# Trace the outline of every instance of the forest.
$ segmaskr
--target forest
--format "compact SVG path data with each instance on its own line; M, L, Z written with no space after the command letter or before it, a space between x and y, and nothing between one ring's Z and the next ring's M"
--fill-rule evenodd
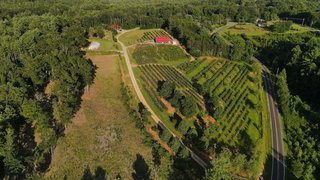
M44 172L50 163L50 156L59 137L63 135L64 129L80 106L82 94L86 86L90 86L94 82L95 67L90 60L85 58L82 48L88 46L88 37L92 31L107 28L113 23L117 23L126 29L137 27L146 28L162 28L179 40L192 56L208 55L224 57L236 61L245 61L250 63L252 55L256 56L276 74L276 86L278 90L280 109L284 119L289 151L288 156L288 170L295 178L306 179L313 179L320 176L319 152L320 94L320 36L319 32L309 32L298 34L282 34L277 32L263 36L250 38L245 35L223 37L213 31L212 24L223 25L230 21L241 23L248 22L254 22L258 18L262 18L268 21L289 18L295 23L303 24L313 28L320 28L320 4L318 0L205 0L200 2L195 0L172 1L160 0L145 1L111 0L104 1L68 0L31 1L27 0L13 1L5 0L0 2L0 59L2 64L0 68L0 138L0 174L9 177L24 178ZM222 173L217 170L211 170L206 173L207 179L214 179ZM232 166L232 163L225 163L224 159L230 159L230 152L223 152L220 157L224 166Z

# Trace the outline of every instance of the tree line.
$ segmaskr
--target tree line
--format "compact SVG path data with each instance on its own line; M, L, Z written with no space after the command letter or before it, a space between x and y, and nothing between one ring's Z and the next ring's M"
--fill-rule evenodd
M84 27L74 19L67 16L58 16L50 14L34 15L31 13L24 12L12 17L8 17L0 19L0 59L2 64L0 68L0 128L1 132L0 139L0 174L9 177L24 178L28 175L45 171L50 162L50 156L54 147L58 137L62 135L64 128L79 108L84 87L90 85L94 80L95 67L89 59L85 58L84 53L80 48L88 45L88 29ZM10 15L9 11L6 15Z

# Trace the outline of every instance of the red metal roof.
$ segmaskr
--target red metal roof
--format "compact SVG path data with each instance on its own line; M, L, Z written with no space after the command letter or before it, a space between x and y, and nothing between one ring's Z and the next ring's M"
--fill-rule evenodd
M121 25L120 27L119 25L115 23L111 25L112 29L119 30L117 29L121 29Z
M159 36L155 38L156 43L169 43L171 40L171 38L167 36Z

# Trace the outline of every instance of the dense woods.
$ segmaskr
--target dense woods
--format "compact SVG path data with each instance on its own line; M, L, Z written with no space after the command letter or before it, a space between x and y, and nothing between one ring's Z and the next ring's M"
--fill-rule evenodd
M86 28L68 16L56 16L51 14L35 15L25 12L22 14L14 16L14 12L6 12L6 16L11 15L15 17L3 18L0 22L0 58L2 64L0 70L0 127L1 131L0 140L0 174L4 174L10 177L23 177L34 172L41 172L46 169L50 162L50 155L58 137L63 134L63 130L80 106L80 97L85 86L89 86L93 81L95 69L91 61L85 58L83 53L80 49L88 44L87 39L88 34Z
M278 76L277 84L281 110L285 120L289 151L289 171L293 173L295 177L304 179L319 177L319 143L320 65L320 33L289 34L273 34L251 39L243 36L228 37L224 38L213 31L212 24L223 25L228 21L245 22L254 22L258 17L267 20L275 20L281 18L296 18L292 20L301 24L301 18L309 27L320 28L320 3L316 0L247 0L243 1L227 0L218 0L214 1L206 0L200 2L191 0L175 1L133 1L128 2L124 0L98 1L71 0L33 1L22 0L18 2L5 0L0 2L0 74L0 153L0 174L10 177L23 177L45 171L50 161L50 155L58 137L63 134L63 130L78 109L81 101L80 97L85 86L89 86L93 82L95 69L91 61L85 58L81 48L88 45L87 39L89 34L102 37L102 29L108 27L112 23L117 23L126 28L131 28L139 26L143 28L162 28L179 40L189 53L195 56L206 55L212 55L224 57L237 61L245 61L249 62L253 54L257 55L274 73L281 72ZM218 157L220 164L229 166L230 155L228 151ZM183 102L191 105L186 106L185 115L193 115L196 111L193 104L188 102L187 98ZM273 28L275 32L282 32L287 30L290 24L275 24ZM222 168L220 173L216 170L207 172L207 179L215 178L217 174L223 173L227 170Z

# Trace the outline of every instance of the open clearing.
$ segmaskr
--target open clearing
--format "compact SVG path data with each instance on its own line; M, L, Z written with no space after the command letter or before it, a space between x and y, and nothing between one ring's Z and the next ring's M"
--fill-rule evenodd
M100 44L99 48L91 50L87 49L87 53L90 55L106 55L113 54L118 51L119 51L119 45L115 42L112 39L112 35L110 31L108 31L105 33L105 37L103 39L94 37L89 38L90 43L91 42L95 42Z
M227 29L222 30L221 33L225 33L226 34L230 33L231 34L244 34L252 36L258 36L263 35L269 32L269 31L263 28L261 28L254 24L248 23L247 24L241 25L238 24L231 27Z
M143 136L139 130L135 128L135 124L130 118L125 107L121 101L120 84L120 72L118 68L118 56L99 56L90 56L94 64L98 66L95 82L90 88L90 90L84 94L81 108L66 131L66 135L60 138L54 153L52 162L50 167L50 171L46 174L46 178L51 179L62 179L66 177L69 179L81 179L84 173L86 167L90 168L93 175L98 166L104 169L109 178L114 179L118 174L125 179L132 179L132 173L134 172L133 165L136 159L137 155L141 155L150 167L152 159L151 148L142 143Z
M230 24L228 27L228 25L220 27L221 29L219 32L220 34L225 35L238 35L245 34L248 36L261 36L265 35L269 33L274 33L267 28L261 28L256 25L256 24L251 23L247 23L245 24L236 24L232 26ZM310 29L310 28L302 26L298 24L293 23L289 31L285 32L285 34L299 33L303 33L311 30ZM269 25L267 26L272 26L276 21L271 21L267 23Z

